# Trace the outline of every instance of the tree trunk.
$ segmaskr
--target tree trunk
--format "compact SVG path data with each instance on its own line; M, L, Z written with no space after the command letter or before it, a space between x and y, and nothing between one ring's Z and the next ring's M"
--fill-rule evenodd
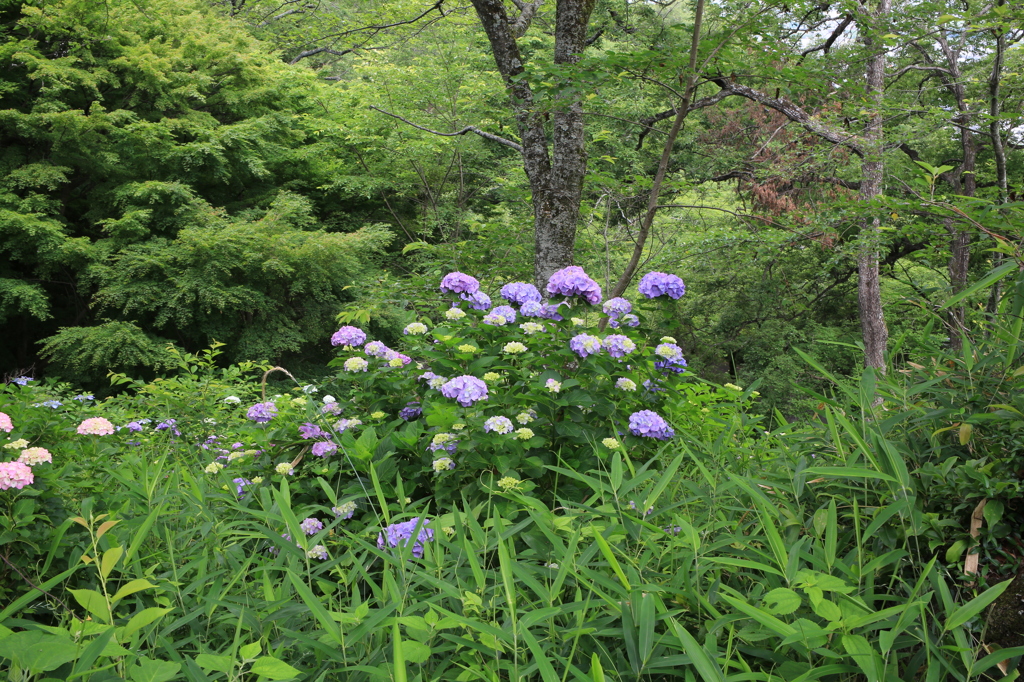
M550 153L543 118L535 109L532 90L526 80L518 77L524 73L524 63L502 0L471 0L489 40L496 65L506 85L521 141L524 168L530 185L534 212L535 244L534 277L538 288L543 287L553 272L572 264L583 182L586 171L586 156L582 104L578 94L562 97L554 114ZM577 64L585 46L587 27L595 0L557 0L556 10L554 62L561 65ZM571 89L572 82L563 85Z
M884 96L885 62L885 50L871 34L878 33L879 25L888 15L891 9L891 0L880 0L876 10L872 13L873 25L864 43L870 48L875 47L875 52L869 57L866 76L866 98L873 107L868 114L868 120L863 136L862 175L859 196L863 201L870 201L882 194L883 180L883 118L882 107ZM866 366L875 368L884 373L886 369L885 357L888 335L880 293L879 252L879 232L880 222L877 217L864 220L857 256L858 272L858 299Z

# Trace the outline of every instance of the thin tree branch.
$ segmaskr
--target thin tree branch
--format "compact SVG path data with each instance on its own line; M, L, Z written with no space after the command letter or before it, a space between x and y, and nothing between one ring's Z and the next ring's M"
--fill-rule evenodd
M467 126L460 130L455 132L447 133L433 130L414 123L403 117L394 113L379 108L372 105L369 108L399 120L413 127L435 135L449 137L460 136L472 132L484 138L498 143L513 149L522 154L523 149L520 144L494 134L482 130L474 126Z
M511 25L511 31L514 39L521 38L528 30L537 11L543 2L543 0L535 0L535 2L527 3L520 0L514 4L520 9L520 14Z
M827 55L831 48L836 41L845 31L848 26L852 23L854 18L852 14L847 14L842 21L836 28L825 42L819 45L807 49L801 52L800 60L798 60L798 65L802 62L804 58L813 53L818 51L822 51Z

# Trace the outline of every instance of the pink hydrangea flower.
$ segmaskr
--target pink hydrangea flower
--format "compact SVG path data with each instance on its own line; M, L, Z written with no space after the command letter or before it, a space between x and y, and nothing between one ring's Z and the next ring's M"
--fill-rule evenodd
M101 417L92 417L84 420L77 428L78 433L84 435L100 435L100 436L113 434L115 430L113 424L105 418Z
M34 477L31 469L27 464L16 461L12 462L0 463L0 490L5 490L13 488L21 489L25 486L33 483Z
M39 464L52 462L52 456L50 452L44 448L38 447L34 447L23 450L17 461L30 467Z
M0 412L0 430L10 433L13 429L13 423L10 417L6 413Z

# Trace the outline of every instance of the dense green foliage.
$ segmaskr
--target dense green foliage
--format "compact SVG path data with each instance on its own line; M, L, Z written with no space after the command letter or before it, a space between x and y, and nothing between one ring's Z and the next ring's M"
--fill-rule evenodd
M565 349L572 320L529 340L547 350L517 353L511 365L450 344L487 348L509 330L475 323L470 317L430 331L443 343L435 350L414 332L403 349L438 368L500 371L488 399L463 408L452 398L422 396L423 416L397 417L415 365L374 359L364 373L351 364L324 386L297 385L285 395L263 396L257 366L216 367L217 351L178 357L175 377L151 382L118 378L133 389L99 403L63 385L22 380L2 388L0 407L12 420L3 451L46 446L54 462L35 464L33 485L0 491L6 607L0 613L0 653L17 679L155 680L602 679L804 680L993 679L999 662L1016 665L1024 654L1017 621L1000 604L1012 591L1004 549L1020 543L1019 488L982 482L974 474L1021 463L1003 459L1001 443L1021 431L1020 406L995 404L1019 392L1019 331L994 319L989 340L933 366L883 379L867 369L858 384L836 380L812 360L810 368L834 383L835 395L819 397L818 421L768 427L752 392L682 374L641 403L610 399L606 356L574 360ZM624 433L621 444L594 441L644 405L666 414L679 433L665 442ZM972 537L954 522L957 504L986 498L980 575L963 577L958 564ZM533 402L537 407L530 440L486 430L483 417ZM451 427L454 418L464 420L455 452L426 450L432 435ZM323 458L311 454L307 430L315 424L331 436L339 449ZM571 413L575 403L589 405L606 419L546 422L552 408ZM966 380L985 387L989 405L963 403L954 386ZM388 544L379 533L398 522L417 542ZM1010 308L1024 301L1024 278L1014 278L1002 303ZM254 401L273 406L272 417L252 419ZM935 429L953 414L974 428ZM962 463L964 447L976 447L982 461ZM638 348L630 372L650 371ZM456 469L430 464L440 454L450 455ZM560 456L529 460L534 446ZM331 426L342 412L365 419ZM356 397L339 405L325 390ZM99 416L123 427L86 425ZM541 380L561 377L557 392ZM338 359L357 357L343 346Z

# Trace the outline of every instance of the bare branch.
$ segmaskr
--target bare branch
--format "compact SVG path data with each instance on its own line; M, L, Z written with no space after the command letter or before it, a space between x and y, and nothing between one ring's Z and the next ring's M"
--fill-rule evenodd
M670 118L676 114L676 109L669 109L643 119L637 124L644 128L638 136L636 150L640 150L647 134L653 130L658 130L652 126L658 122ZM690 102L689 109L691 111L712 106L729 96L731 93L721 91L714 95Z
M387 111L371 105L369 108L399 120L413 127L435 135L449 137L460 136L472 132L484 138L498 143L513 149L522 154L523 149L521 145L513 141L482 130L474 126L467 126L460 130L455 132L447 133L433 130L416 124L401 116Z
M312 56L323 53L338 56L343 56L360 48L351 48L339 51L338 50L334 50L325 46L325 47L316 48L311 50L303 51L289 62L290 65L294 65L303 59Z
M857 136L848 134L821 121L797 105L783 98L773 98L764 93L744 85L732 82L724 77L712 79L722 90L730 94L744 97L781 113L791 120L799 124L810 132L834 144L848 148L859 157L864 157L863 141Z
M511 30L513 38L517 39L522 37L527 31L537 11L543 2L543 0L536 0L532 3L528 3L520 1L515 3L520 10L520 14L511 25Z
M294 8L281 13L257 24L258 29L268 26L271 22L279 20L295 14L305 14L308 9L312 9L315 5L307 5L302 8Z
M846 29L853 21L853 15L847 14L842 21L836 28L825 42L819 45L807 49L801 52L801 57L798 63L801 63L806 56L818 51L822 51L827 54L837 39L844 33Z
M894 80L899 78L910 70L917 70L937 73L950 74L950 70L938 66L934 66L911 64L913 65L908 65L902 68L893 76Z

